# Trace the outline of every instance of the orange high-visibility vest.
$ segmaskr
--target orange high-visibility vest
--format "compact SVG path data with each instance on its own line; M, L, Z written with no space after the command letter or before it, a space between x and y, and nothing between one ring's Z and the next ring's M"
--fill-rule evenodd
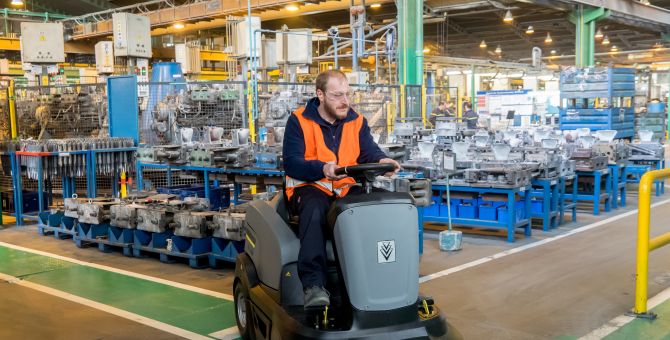
M333 162L341 167L347 166L358 165L357 160L360 154L360 147L359 138L360 132L363 122L363 116L357 113L357 117L351 121L345 122L343 127L340 144L337 156L329 149L325 143L321 127L319 124L303 116L304 108L299 108L293 113L298 119L300 125L303 133L305 145L305 149L304 160L318 160L326 163ZM348 192L350 187L356 184L354 179L350 177L335 181L330 181L326 177L314 182L307 182L299 180L286 176L286 194L289 200L292 196L294 189L301 186L310 185L314 186L331 196L344 197Z

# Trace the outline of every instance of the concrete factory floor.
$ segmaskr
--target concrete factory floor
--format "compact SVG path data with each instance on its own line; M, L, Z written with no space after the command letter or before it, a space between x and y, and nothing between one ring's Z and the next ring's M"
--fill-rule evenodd
M504 236L465 236L463 250L451 253L439 251L435 233L428 232L424 243L425 251L421 261L421 291L434 298L452 324L468 339L567 339L585 336L623 314L633 306L637 212L636 188L631 185L626 206L594 218L588 211L580 212L577 223L568 223L548 233L535 229L531 238L519 238L515 243L506 243ZM162 264L155 258L126 258L120 252L102 253L95 248L76 249L72 241L39 236L34 226L22 227L10 226L0 232L0 338L102 339L129 338L156 339L185 337L190 338L233 338L237 336L231 299L233 272L232 263L220 269L193 270L184 264ZM661 315L658 321L635 320L607 337L612 339L665 338L670 332L670 301L653 309ZM670 256L670 246L656 251L650 256L649 297L654 296L670 286L670 268L664 260ZM669 231L670 199L666 196L652 198L652 236Z

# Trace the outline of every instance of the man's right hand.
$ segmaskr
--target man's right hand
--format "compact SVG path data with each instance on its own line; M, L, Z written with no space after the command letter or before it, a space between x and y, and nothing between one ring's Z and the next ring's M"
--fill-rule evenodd
M336 164L332 163L325 163L323 167L323 171L324 175L327 179L332 181L337 180L339 180L347 177L347 175L335 175L335 170L340 167Z

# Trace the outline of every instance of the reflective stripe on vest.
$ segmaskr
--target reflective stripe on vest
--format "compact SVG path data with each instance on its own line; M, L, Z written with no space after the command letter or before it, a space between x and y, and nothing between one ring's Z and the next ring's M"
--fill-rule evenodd
M325 143L321 126L317 123L303 116L304 108L300 108L293 113L298 119L303 133L305 145L305 149L304 160L317 160L327 163L334 163L341 167L355 165L360 154L360 145L359 138L360 132L363 122L363 118L360 114L356 113L357 117L351 121L345 122L342 128L342 132L340 144L337 156L329 149ZM329 195L336 195L343 198L348 192L350 187L356 184L355 180L349 177L336 181L330 181L326 177L314 182L307 182L299 180L286 176L286 194L289 199L292 197L293 191L296 187L311 185L323 191Z

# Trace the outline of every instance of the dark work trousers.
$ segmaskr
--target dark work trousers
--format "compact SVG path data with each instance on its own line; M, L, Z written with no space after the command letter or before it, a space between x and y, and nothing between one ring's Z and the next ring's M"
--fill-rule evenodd
M290 202L291 214L299 216L299 236L301 247L298 256L298 273L304 289L314 286L325 287L326 282L327 260L327 255L325 246L328 235L326 232L327 225L327 214L331 204L335 200L334 196L329 196L321 190L313 186L304 186L296 188ZM360 186L355 186L349 189L348 195L364 194L364 189Z

